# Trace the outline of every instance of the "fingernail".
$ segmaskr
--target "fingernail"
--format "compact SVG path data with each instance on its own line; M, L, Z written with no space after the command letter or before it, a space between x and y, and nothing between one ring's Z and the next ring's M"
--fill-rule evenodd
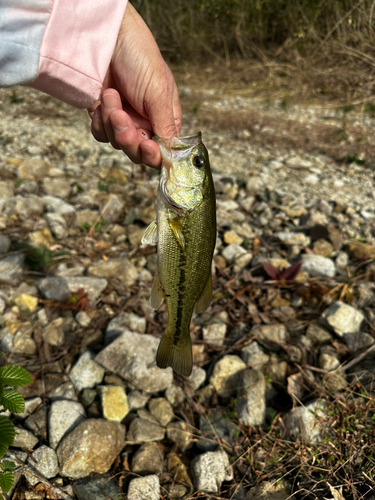
M109 94L107 94L103 96L103 101L105 108L110 109L117 107L117 98L115 95Z
M121 117L117 117L115 113L114 112L114 117L112 114L111 117L111 122L113 127L116 132L122 132L128 128L128 125L125 120Z

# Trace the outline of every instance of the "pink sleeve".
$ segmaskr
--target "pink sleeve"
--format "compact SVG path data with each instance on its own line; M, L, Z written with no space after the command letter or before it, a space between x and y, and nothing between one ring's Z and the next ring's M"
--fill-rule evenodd
M53 0L50 15L44 34L40 50L40 56L38 73L36 79L28 85L64 101L78 108L87 108L99 98L102 86L114 49L126 6L128 0Z

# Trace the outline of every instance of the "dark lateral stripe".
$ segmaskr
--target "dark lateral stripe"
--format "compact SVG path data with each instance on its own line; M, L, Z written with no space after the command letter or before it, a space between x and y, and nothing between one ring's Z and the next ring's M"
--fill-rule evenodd
M180 251L180 273L178 287L177 312L176 317L174 337L174 345L178 345L181 335L182 331L181 326L182 328L183 303L185 292L186 281L185 277L186 273L185 274L186 258L186 250L179 249Z

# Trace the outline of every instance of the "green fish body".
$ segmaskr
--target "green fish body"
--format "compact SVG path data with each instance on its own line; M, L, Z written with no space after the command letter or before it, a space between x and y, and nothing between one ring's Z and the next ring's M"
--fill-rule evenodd
M193 311L199 313L206 309L211 301L212 289L211 266L216 239L216 209L214 188L207 151L201 140L201 133L189 137L166 139L156 138L162 154L163 160L157 199L157 219L146 230L142 243L157 243L157 271L151 293L150 303L157 310L165 299L168 310L168 326L161 340L156 357L157 365L161 368L171 367L179 374L189 376L192 369L192 353L189 327Z

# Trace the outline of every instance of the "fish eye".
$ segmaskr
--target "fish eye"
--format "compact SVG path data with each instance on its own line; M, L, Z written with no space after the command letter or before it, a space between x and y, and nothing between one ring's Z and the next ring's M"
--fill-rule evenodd
M193 159L193 165L198 168L202 167L204 164L205 163L203 158L199 156L195 156Z

